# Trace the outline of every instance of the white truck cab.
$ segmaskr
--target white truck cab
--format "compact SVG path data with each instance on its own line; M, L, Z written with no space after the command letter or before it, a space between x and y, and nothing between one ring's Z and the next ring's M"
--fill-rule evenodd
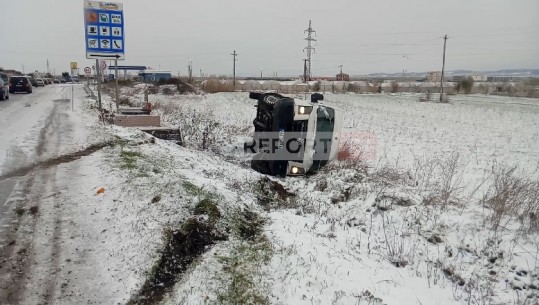
M323 95L316 93L311 95L311 100L295 99L275 93L268 93L250 92L250 98L258 100L257 106L257 115L253 123L255 127L253 142L246 144L245 149L256 153L251 162L251 167L264 174L279 176L296 176L318 171L324 165L337 158L341 132L343 125L343 113L338 109L320 103L323 99Z

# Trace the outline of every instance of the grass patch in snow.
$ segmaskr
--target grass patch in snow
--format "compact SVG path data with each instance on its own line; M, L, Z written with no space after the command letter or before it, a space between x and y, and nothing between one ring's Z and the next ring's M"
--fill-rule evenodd
M189 195L196 196L202 193L202 189L199 187L188 181L184 181L183 180L182 185L185 190Z
M263 233L263 227L266 221L256 213L247 209L243 209L235 212L230 220L232 228L232 232L237 238L233 241L231 251L217 257L223 266L223 270L226 276L225 282L227 287L220 291L217 297L218 304L269 304L269 298L268 287L264 286L262 279L263 278L261 270L263 265L267 265L270 261L273 253L271 243Z
M263 177L255 183L254 192L258 202L264 209L269 210L273 208L291 208L291 202L297 195L285 189L283 185L278 182L272 180L267 177Z
M264 237L251 241L238 241L233 250L229 255L219 257L219 261L223 264L223 269L229 277L228 287L217 296L218 304L269 304L269 299L263 287L259 287L259 271L262 264L268 264L271 259L272 253L271 243Z
M137 160L137 159L141 157L142 155L140 152L123 150L120 152L121 168L123 169L127 169L132 170L136 168Z
M227 239L226 235L221 233L215 226L221 217L215 200L204 198L195 207L194 215L189 218L177 228L172 227L168 227L163 230L164 247L159 258L148 273L148 277L141 290L127 304L156 304L163 300L164 296L168 290L174 286L181 276L199 256L206 252L216 241Z
M216 201L208 197L206 197L197 203L194 210L195 215L206 215L208 216L210 221L213 222L217 221L221 216L221 214L217 206L217 205Z
M25 209L21 207L17 207L15 210L15 212L17 215L18 216L22 216L24 214L25 210Z

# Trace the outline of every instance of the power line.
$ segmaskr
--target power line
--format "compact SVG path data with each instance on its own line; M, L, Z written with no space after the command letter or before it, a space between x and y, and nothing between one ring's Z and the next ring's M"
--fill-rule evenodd
M313 30L313 29L311 25L311 20L309 20L309 25L308 29L303 32L308 32L306 40L307 42L307 47L304 48L304 50L307 50L307 58L306 60L304 77L311 81L312 75L311 66L312 51L316 50L314 49L316 48L312 47L312 42L317 40L313 38L313 34L317 32Z

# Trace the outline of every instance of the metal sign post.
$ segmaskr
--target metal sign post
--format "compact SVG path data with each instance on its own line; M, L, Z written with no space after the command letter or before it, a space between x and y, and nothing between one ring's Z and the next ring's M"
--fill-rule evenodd
M115 60L117 67L117 60L121 60L125 59L124 21L123 4L121 3L94 1L92 0L84 0L85 39L86 51L86 59L96 59L97 85L99 110L102 111L101 94L101 80L106 64L103 67L99 60ZM118 95L117 70L116 73L116 106L118 110Z
M96 59L96 67L99 67L96 69L97 77L97 82L98 100L98 107L100 112L102 111L101 94L101 75L99 65L99 61L100 60Z
M115 83L116 103L116 112L119 112L119 95L118 78L118 62L119 61L115 60Z
M72 111L74 111L74 84L72 84L71 97Z

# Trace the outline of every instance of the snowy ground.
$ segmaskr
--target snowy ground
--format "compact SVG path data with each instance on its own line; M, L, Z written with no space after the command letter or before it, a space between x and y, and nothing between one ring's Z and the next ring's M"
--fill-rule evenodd
M344 164L328 170L323 177L288 178L280 182L299 196L289 205L297 208L272 211L267 215L271 220L266 232L275 246L276 251L265 273L272 285L269 295L269 303L284 304L369 304L380 298L380 304L450 304L456 303L529 304L536 303L538 231L522 230L518 221L506 219L505 227L493 230L490 223L491 211L478 203L492 183L492 172L501 167L516 167L517 174L537 182L539 161L539 101L532 99L514 99L480 96L454 96L451 104L418 103L418 95L326 95L326 103L346 110L345 131L371 143L361 148L370 154L366 161L367 175ZM214 140L211 150L217 156L245 167L244 157L237 151L249 130L255 109L245 93L173 97L158 95L153 97L169 122L183 127L194 148L200 145L202 131L207 125ZM444 191L449 194L443 204L436 201ZM537 205L537 193L530 199Z
M95 103L80 89L72 128L92 142L112 141L112 145L74 161L58 165L53 175L60 186L60 195L49 197L51 190L38 197L43 207L37 218L54 231L54 223L61 223L61 232L57 245L52 288L33 290L46 280L39 270L48 264L38 254L26 282L25 304L126 303L134 298L154 271L167 244L164 232L180 228L196 216L196 206L206 198L214 201L221 215L215 226L229 237L205 249L157 303L166 304L537 304L539 280L539 235L532 218L517 218L523 212L518 209L504 215L494 230L493 210L480 202L493 183L492 171L497 171L500 165L515 166L522 192L531 190L538 178L539 100L456 95L450 105L418 103L418 95L326 95L326 102L345 110L345 132L358 135L365 162L336 162L316 176L269 180L250 169L241 145L251 131L255 108L247 93L228 93L208 95L184 95L150 94L149 99L168 124L181 126L186 140L186 148L152 137L137 130L99 124L90 106ZM247 236L241 233L242 211L252 212L262 219L261 231ZM134 88L122 88L122 94L139 103L143 100L142 85ZM508 197L536 207L538 195L530 191L526 197ZM38 244L48 240L44 232L33 249L51 250ZM204 131L208 133L206 150L201 150ZM61 211L61 216L48 216L48 211ZM57 207L52 210L46 208L48 200Z

